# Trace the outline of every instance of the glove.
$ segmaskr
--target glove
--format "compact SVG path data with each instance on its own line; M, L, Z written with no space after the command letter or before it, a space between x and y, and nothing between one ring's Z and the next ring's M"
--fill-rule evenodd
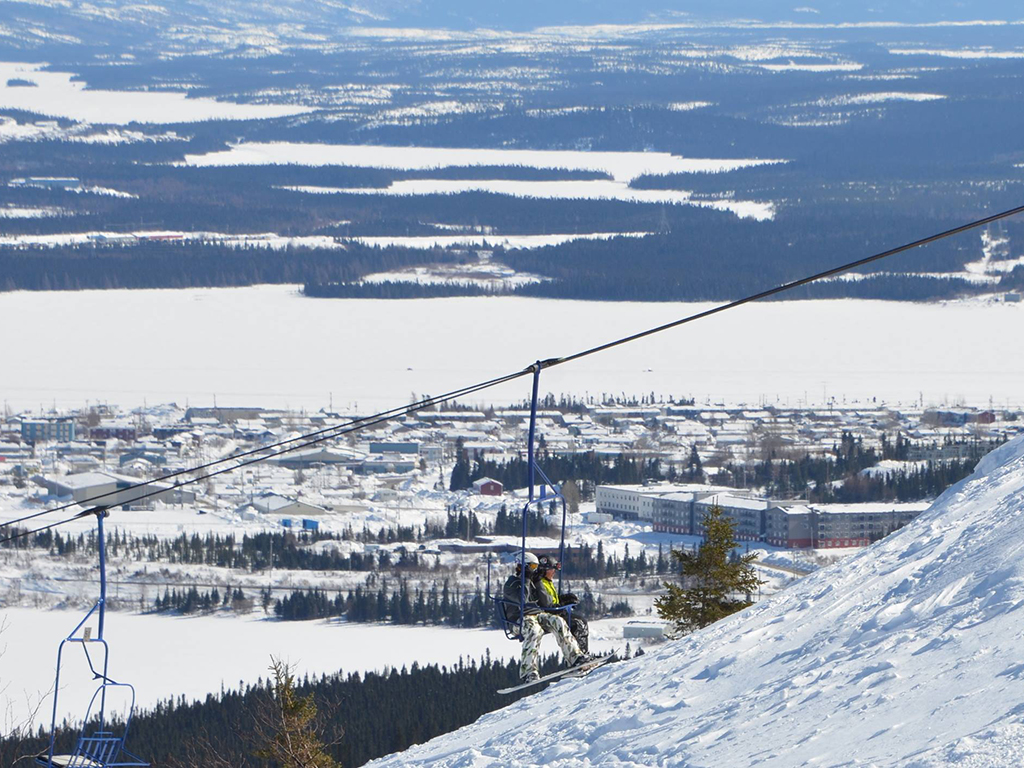
M579 600L575 594L571 593L568 593L560 596L559 601L562 604L578 604Z

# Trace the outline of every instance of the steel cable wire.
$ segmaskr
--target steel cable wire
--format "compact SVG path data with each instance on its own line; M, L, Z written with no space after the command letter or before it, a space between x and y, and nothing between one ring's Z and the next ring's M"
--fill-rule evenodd
M204 475L197 476L168 488L163 488L132 498L132 502L163 493L313 445L445 402L508 382L532 373L537 366L544 369L564 364L729 310L887 258L1024 212L1023 205L869 256L733 301L569 355L539 361L515 372L402 407L392 409L270 445L257 448L113 491L1 523L0 529L45 515L94 502L104 498L196 472L302 440L309 441L281 451L262 456ZM83 517L88 511L68 519L2 539L0 544L49 529Z

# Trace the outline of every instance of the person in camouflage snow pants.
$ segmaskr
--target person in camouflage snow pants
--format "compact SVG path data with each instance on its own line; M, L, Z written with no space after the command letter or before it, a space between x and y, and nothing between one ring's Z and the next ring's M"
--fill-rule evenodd
M586 659L586 655L581 649L563 618L555 614L542 611L538 603L538 588L536 582L539 560L532 552L525 552L524 562L517 563L515 571L506 581L503 590L503 608L506 621L518 624L520 614L519 606L524 605L523 636L523 645L519 676L523 682L531 682L539 678L539 661L541 640L546 632L553 633L569 666ZM522 572L525 563L526 574Z
M564 620L559 616L548 613L539 613L525 616L523 624L523 632L524 638L519 676L524 680L536 679L539 675L540 647L543 636L547 631L554 635L567 664L571 666L584 655Z

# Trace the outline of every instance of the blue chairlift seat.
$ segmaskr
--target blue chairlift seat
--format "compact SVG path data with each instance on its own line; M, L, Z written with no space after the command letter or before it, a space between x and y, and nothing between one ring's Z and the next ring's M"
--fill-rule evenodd
M520 603L500 596L492 596L491 598L494 602L499 622L507 638L522 641L522 623L519 617ZM571 628L571 619L574 606L569 604L545 610L544 612L561 614L567 624Z
M127 750L124 746L134 709L135 697L134 688L129 684L115 682L108 679L103 681L93 694L87 713L85 723L71 754L59 755L51 755L46 751L36 756L36 763L47 768L145 768L151 765ZM97 699L104 700L108 693L113 688L127 689L130 694L130 704L123 731L119 735L110 730L97 730L90 733L86 730L89 726L90 717Z
M127 750L124 745L134 710L135 694L134 689L130 684L118 683L107 679L102 682L93 695L88 708L85 723L72 753L65 755L50 755L48 751L36 756L36 763L49 768L147 768L150 764ZM100 729L90 733L86 730L89 726L90 717L97 699L104 701L108 691L113 688L123 688L130 692L130 705L123 732L118 735L112 731Z
M517 601L510 600L498 595L491 598L494 601L497 617L507 639L523 640L521 632L521 622L517 615L521 604Z

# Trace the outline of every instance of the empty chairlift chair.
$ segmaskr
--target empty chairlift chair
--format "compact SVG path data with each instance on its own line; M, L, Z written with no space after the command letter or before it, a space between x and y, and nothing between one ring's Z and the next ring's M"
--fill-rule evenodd
M126 749L125 744L135 706L135 690L131 685L113 680L108 676L109 648L104 636L106 582L105 569L105 543L103 531L103 520L107 513L105 507L89 511L96 515L98 523L98 542L100 566L100 598L70 634L61 641L58 652L49 748L35 757L36 764L50 768L143 768L151 765ZM81 647L93 679L100 681L86 710L81 731L69 754L55 754L61 665L64 648L69 643ZM123 726L119 725L117 733L108 723L108 706L119 698L126 706ZM102 662L96 666L90 648L102 652ZM97 620L97 633L93 636L92 627L87 625L94 616Z

